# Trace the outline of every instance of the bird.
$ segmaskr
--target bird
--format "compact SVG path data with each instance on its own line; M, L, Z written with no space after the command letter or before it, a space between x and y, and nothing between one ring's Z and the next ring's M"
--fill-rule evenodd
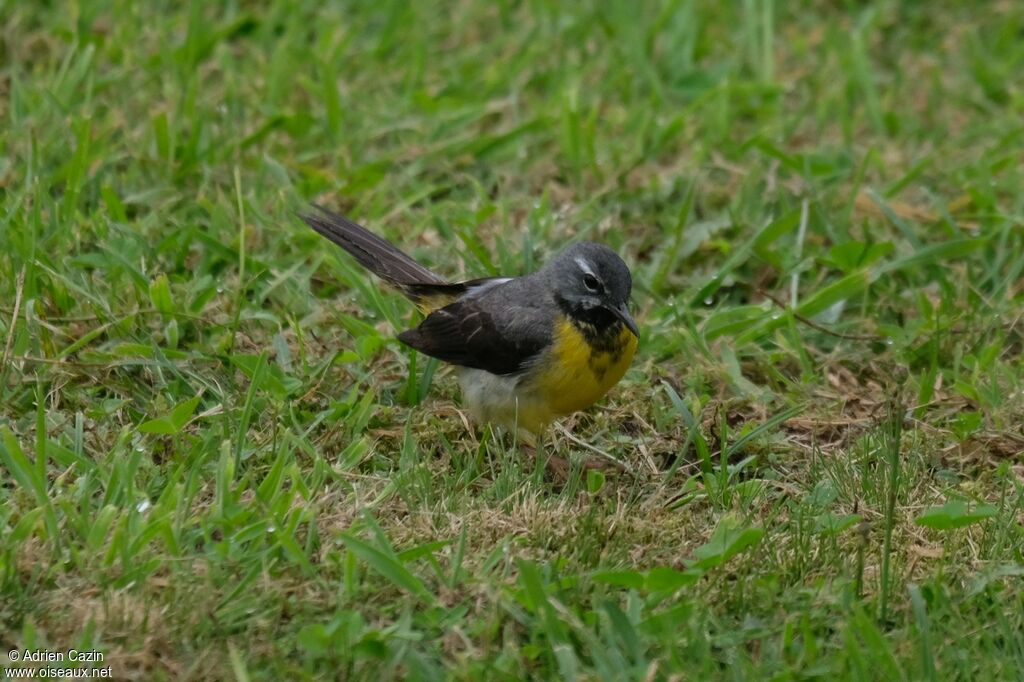
M611 248L594 242L575 242L554 255L540 270L521 276L488 277L450 283L381 237L344 216L313 203L312 208L299 214L308 226L349 253L356 261L418 306L425 316L417 326L400 333L397 338L405 345L456 368L464 404L476 422L496 425L522 436L526 444L534 444L553 421L591 406L619 382L633 361L641 333L628 307L633 283L629 267Z

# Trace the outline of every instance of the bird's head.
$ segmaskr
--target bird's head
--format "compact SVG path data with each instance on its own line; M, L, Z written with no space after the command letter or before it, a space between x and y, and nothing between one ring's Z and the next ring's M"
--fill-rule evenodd
M577 322L592 327L601 332L609 331L620 323L630 330L635 336L639 336L639 330L628 309L628 305L632 284L631 274L627 266L617 254L606 246L590 242L581 242L566 248L547 264L548 275L554 280L554 296L564 312Z

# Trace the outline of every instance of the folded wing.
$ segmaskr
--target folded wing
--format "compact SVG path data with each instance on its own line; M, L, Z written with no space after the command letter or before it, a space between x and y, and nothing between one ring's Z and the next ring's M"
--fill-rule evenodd
M520 306L495 306L493 300L469 295L433 312L417 328L401 333L398 338L406 344L425 354L455 365L480 369L499 375L515 374L526 368L551 343L551 322L539 308Z

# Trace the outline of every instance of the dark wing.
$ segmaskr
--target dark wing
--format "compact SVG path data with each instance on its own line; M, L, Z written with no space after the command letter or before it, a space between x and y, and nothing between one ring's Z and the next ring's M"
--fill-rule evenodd
M425 354L455 365L480 369L499 375L515 374L525 368L550 342L552 334L550 320L539 309L531 307L502 307L497 309L476 297L468 296L432 313L416 328L404 332L397 337L404 343Z
M500 284L508 282L511 278L503 277L489 277L460 282L436 284L432 283L420 283L404 285L403 291L426 312L435 311L465 296L477 296Z

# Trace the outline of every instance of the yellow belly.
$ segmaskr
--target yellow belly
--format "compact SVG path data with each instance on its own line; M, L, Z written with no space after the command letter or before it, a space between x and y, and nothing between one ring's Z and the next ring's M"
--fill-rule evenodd
M587 408L606 394L622 377L630 365L637 347L637 338L627 329L623 328L609 350L594 350L580 331L568 319L563 319L556 326L554 342L550 351L550 356L539 363L536 378L529 383L535 394L540 412L547 412L546 420L542 414L533 415L537 421L550 421L554 418Z

